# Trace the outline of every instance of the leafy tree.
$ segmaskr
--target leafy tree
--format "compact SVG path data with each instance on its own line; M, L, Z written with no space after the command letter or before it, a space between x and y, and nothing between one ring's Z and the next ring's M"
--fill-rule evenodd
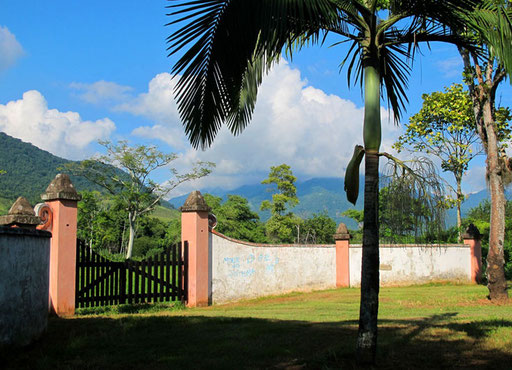
M144 217L144 216L139 219L137 231L138 235L134 242L133 253L134 256L147 257L160 253L167 245L166 240L168 229L168 225L164 222L154 217Z
M98 232L96 222L96 218L100 210L100 194L97 192L84 191L80 193L82 198L80 202L78 202L77 235L78 238L85 241L92 248L94 243L95 235Z
M181 239L181 217L178 217L178 218L171 220L168 225L165 241L166 241L166 245L173 244L179 242Z
M435 156L441 160L441 170L453 173L456 185L455 190L456 198L455 203L457 210L457 224L460 240L460 230L462 222L461 205L464 200L464 195L462 191L462 179L468 168L469 162L482 150L474 145L479 142L471 99L468 92L463 90L462 84L454 84L442 92L434 92L430 94L422 94L423 105L419 112L410 118L404 134L400 136L394 146L399 152L404 148L412 152L421 152Z
M322 213L317 213L312 216L304 221L301 227L301 232L300 243L323 244L334 244L334 236L337 227L336 223L332 218L328 216L327 211Z
M467 227L471 222L477 227L482 235L482 250L484 266L488 266L487 260L489 248L489 236L491 228L490 218L491 208L491 204L488 200L484 200L477 206L471 209L464 220L464 223ZM512 202L507 200L505 210L505 224L506 230L504 240L504 270L505 278L512 281Z
M505 208L506 203L505 188L512 180L511 169L511 160L504 152L502 144L505 138L510 139L510 128L506 122L511 118L509 110L496 109L495 101L497 88L510 72L511 55L510 40L510 33L503 35L508 30L511 20L510 1L497 0L496 3L502 17L498 18L489 16L481 21L483 32L461 28L461 32L465 31L468 37L473 37L476 43L480 43L485 52L484 57L479 57L475 51L460 46L459 51L464 64L464 82L468 86L473 105L473 110L476 122L476 128L487 157L486 164L486 178L490 193L491 202L488 263L487 276L489 293L492 300L508 299L507 285L504 268ZM488 36L484 33L490 34L491 38L481 36Z
M238 195L228 195L228 199L222 204L222 198L208 194L204 195L205 200L210 207L217 218L217 224L216 229L221 233L233 238L246 241L260 243L266 242L264 224L260 222L259 215L251 210L247 199Z
M290 166L283 164L278 166L272 166L270 170L268 178L262 181L262 184L272 185L268 190L273 192L271 201L266 200L261 203L260 210L270 210L271 215L270 219L266 221L266 234L270 242L294 243L295 239L295 230L302 220L288 210L298 204L299 201L296 192L295 182L297 179L293 174Z
M347 166L346 183L347 195L353 203L357 199L359 164L365 155L365 188L360 321L358 339L358 358L360 362L374 362L376 350L379 279L378 186L379 153L381 138L380 99L384 90L397 122L407 99L405 92L410 65L419 46L426 42L443 41L460 45L472 50L474 41L461 36L451 30L465 27L478 28L479 4L493 5L492 1L418 0L342 0L263 0L255 1L217 0L202 2L189 0L172 2L171 24L179 23L181 27L168 37L170 55L181 52L181 56L172 69L173 74L181 76L176 86L176 97L179 111L190 141L194 147L211 145L223 122L235 134L240 133L249 123L255 106L258 87L264 75L280 58L284 49L290 54L302 47L325 40L324 34L328 32L341 37L340 42L347 41L352 43L345 60L348 64L349 84L352 73L360 80L364 91L364 148L356 146L355 159ZM505 33L511 29L505 22L500 30ZM491 39L498 49L507 47Z
M117 145L107 141L99 141L105 147L107 154L80 162L69 163L65 166L76 175L83 176L106 189L109 193L117 197L123 206L127 213L129 236L126 254L126 258L131 258L133 251L133 244L136 236L137 220L140 216L151 213L162 198L180 184L184 182L200 178L209 174L213 164L208 162L198 162L190 173L179 174L177 170L168 166L177 158L177 154L166 154L159 151L153 146L138 145L133 147L129 146L126 141L120 141ZM168 167L172 178L162 184L157 183L149 178L156 169ZM123 170L126 174L120 174L116 167ZM108 164L113 166L104 166Z
M271 202L266 200L261 203L260 210L270 210L272 215L283 215L288 209L292 208L299 203L298 197L297 196L295 183L297 179L293 174L290 166L283 164L279 166L271 166L271 169L268 178L262 181L261 184L276 185L269 190L274 192Z
M121 254L126 253L127 212L120 198L113 196L107 197L103 196L103 200L100 205L100 212L97 213L93 221L94 228L96 231L94 232L93 247L98 250L102 250L110 254Z
M340 214L345 217L351 218L357 222L359 227L362 227L363 222L364 218L364 210L349 209Z

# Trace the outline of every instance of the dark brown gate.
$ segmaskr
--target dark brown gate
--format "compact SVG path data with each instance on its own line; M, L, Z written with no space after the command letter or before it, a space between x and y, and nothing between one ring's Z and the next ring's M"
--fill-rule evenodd
M123 304L177 301L186 301L187 283L187 276L188 242L175 244L165 249L162 253L142 261L136 261L128 260L121 262L112 261L91 250L83 241L77 240L76 289L75 308Z

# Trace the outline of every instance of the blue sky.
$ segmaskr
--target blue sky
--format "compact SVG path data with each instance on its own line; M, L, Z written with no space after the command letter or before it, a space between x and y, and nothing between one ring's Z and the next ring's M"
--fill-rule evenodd
M126 140L133 144L155 144L163 151L180 153L177 168L185 169L198 159L215 161L217 165L215 172L207 178L181 188L178 192L186 192L193 188L216 187L232 188L242 184L259 182L266 176L270 165L289 164L301 181L318 176L342 176L355 144L362 143L362 99L358 85L348 90L344 69L340 74L338 67L344 55L344 47L313 47L296 54L292 61L283 61L268 76L261 87L253 122L241 136L234 137L223 129L211 149L202 152L193 150L184 137L172 97L173 81L169 73L174 60L167 57L165 39L173 29L163 26L168 20L165 0L141 1L75 1L3 0L0 4L0 130L63 157L74 159L83 159L101 151L97 139ZM402 120L404 122L421 107L421 94L440 90L454 82L461 82L462 63L454 47L433 44L431 50L424 48L422 57L416 59L408 90L409 104ZM475 160L465 181L465 192L479 191L485 186L483 158ZM383 150L388 150L402 129L384 118ZM507 81L498 93L498 101L505 106L512 106L511 90ZM166 181L167 172L156 173L156 181ZM383 117L388 116L387 107L383 103Z

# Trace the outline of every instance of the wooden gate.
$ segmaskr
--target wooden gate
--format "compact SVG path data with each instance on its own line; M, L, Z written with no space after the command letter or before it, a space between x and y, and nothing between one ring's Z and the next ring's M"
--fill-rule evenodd
M75 308L123 304L176 301L186 301L187 283L187 276L188 242L178 243L167 248L160 254L141 261L128 260L121 262L116 262L109 260L93 251L81 240L77 240L76 289Z

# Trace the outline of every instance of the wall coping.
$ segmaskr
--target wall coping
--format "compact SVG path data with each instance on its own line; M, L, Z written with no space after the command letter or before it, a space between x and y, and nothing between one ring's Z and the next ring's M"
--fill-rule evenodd
M227 236L215 230L211 229L210 230L211 233L224 239L235 243L242 244L247 246L263 248L263 247L280 248L335 248L335 244L272 244L256 243L238 240Z
M17 227L12 227L0 226L0 235L9 235L26 236L30 236L50 238L52 237L52 233L48 231L42 230L33 229L29 229Z
M379 248L441 248L439 247L446 248L470 248L470 246L466 244L461 243L459 244L380 244ZM349 247L352 248L362 248L362 244L350 244Z

